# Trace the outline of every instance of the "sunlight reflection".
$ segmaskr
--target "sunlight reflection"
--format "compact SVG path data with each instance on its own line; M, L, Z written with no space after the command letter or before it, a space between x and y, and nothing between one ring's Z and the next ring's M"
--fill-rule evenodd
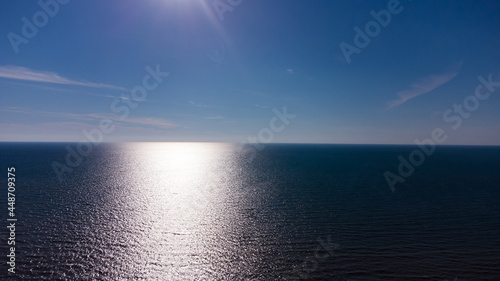
M135 184L127 189L128 195L121 194L130 200L127 205L134 206L135 212L130 212L126 228L140 233L141 242L133 245L139 259L157 261L147 265L150 276L158 276L158 272L164 272L165 276L177 276L181 279L186 276L193 276L193 270L203 270L194 274L200 278L213 277L213 272L221 261L227 259L227 253L235 242L221 240L237 221L240 206L234 202L241 202L238 185L237 173L239 169L235 157L234 149L228 144L206 143L141 143L139 144L127 144L128 156L120 160L124 170L135 170L134 174L126 176ZM198 268L197 265L206 264Z

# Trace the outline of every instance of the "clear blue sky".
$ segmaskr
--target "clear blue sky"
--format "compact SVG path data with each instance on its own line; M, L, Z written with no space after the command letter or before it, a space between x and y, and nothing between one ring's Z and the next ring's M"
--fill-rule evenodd
M479 89L481 100L474 96L481 75L485 80L500 81L500 1L399 1L219 0L148 0L70 1L65 4L47 0L41 0L48 5L46 13L36 1L1 1L0 7L0 141L85 141L82 131L97 130L102 119L111 120L114 131L103 134L104 141L246 141L248 137L261 135L263 140L275 142L340 143L413 143L415 139L428 139L435 128L441 128L448 134L446 144L500 144L500 89L494 83ZM160 77L161 83L151 77L146 77L150 89L145 100L134 100L130 93L135 87L143 85L147 66L170 74ZM284 125L273 110L284 111L297 116ZM365 34L367 24L372 36L367 44L359 33L355 43L356 26ZM343 42L358 51L346 56L341 48ZM382 24L376 22L370 11L391 10L380 14ZM453 107L462 105L467 96L468 108L461 114ZM122 107L123 111L112 110L112 104Z

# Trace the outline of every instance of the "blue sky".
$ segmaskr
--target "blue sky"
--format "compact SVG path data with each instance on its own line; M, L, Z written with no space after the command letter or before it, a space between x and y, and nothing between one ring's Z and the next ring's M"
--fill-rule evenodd
M500 145L500 87L493 83L500 80L500 1L396 1L216 0L70 1L42 0L48 12L36 1L1 1L0 6L0 32L3 36L0 43L0 141L81 141L86 139L83 131L99 130L102 120L109 120L115 130L102 133L104 141L215 141L242 142L253 136L262 142L349 143L408 144L430 137L434 128L442 128L447 136L446 144L473 144ZM131 91L142 86L145 78L151 87L144 100L132 98ZM480 83L479 76L490 82L489 88L483 85L479 91L484 100L473 96ZM343 42L358 51L346 56L340 46ZM284 121L276 117L276 111L283 113L285 106L287 113L295 116ZM463 106L464 99L469 103L461 116L453 106ZM155 80L147 67L164 75ZM364 33L355 42L356 26ZM112 110L112 104L122 106L123 111ZM371 12L381 15L378 23Z

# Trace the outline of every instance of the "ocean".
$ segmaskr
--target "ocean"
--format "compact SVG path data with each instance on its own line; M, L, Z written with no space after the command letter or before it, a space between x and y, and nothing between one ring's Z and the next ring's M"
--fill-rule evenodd
M264 144L261 150L224 143L103 143L94 147L77 147L77 143L0 143L0 183L3 189L0 252L1 257L0 279L11 280L438 280L500 280L500 147L460 146L440 146L391 190L384 175L387 170L398 176L399 155L407 159L417 146L386 145ZM15 236L15 273L9 272L10 252L12 231ZM8 195L8 177L15 177L15 191ZM15 196L15 209L8 210L8 196ZM15 231L8 227L15 217ZM15 172L8 176L8 169L14 167Z

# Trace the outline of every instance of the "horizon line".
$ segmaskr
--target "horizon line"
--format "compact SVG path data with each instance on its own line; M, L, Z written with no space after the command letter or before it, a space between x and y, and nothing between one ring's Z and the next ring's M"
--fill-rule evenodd
M365 146L369 145L374 146L419 146L414 143L342 143L310 142L289 142L255 143L242 142L220 141L103 141L96 145L103 144L115 144L138 143L210 143L233 144L244 144L251 145L255 144L264 145L274 145L293 144L316 145L356 145ZM0 139L0 143L57 143L76 144L82 142L90 142L88 141L1 141ZM440 147L445 146L481 146L500 147L500 144L433 144Z

